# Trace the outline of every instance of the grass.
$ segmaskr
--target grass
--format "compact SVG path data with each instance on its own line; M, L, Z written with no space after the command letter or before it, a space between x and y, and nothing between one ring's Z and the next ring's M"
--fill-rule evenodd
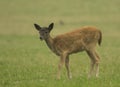
M118 0L91 0L93 1L85 0L74 0L76 1L68 0L60 0L56 2L55 0L43 0L45 1L39 0L4 0L0 2L0 11L1 9L0 18L0 74L0 87L57 87L112 87L120 87L120 67L119 69L120 61L120 56L119 54L120 50L119 46L120 42L119 38L120 36L120 13L119 9L120 9L119 5L120 1ZM97 27L102 30L103 36L103 41L101 47L97 47L98 51L101 56L100 73L100 77L97 79L94 77L87 79L87 75L89 68L89 59L85 52L80 53L76 54L70 56L71 69L73 77L70 81L69 79L68 81L65 68L63 68L62 77L60 80L56 80L57 65L59 60L57 56L50 51L44 42L39 41L39 36L38 32L34 29L33 24L38 22L42 26L50 25L51 21L55 23L55 27L51 33L53 37L61 33L67 32L76 28L86 25L93 25ZM65 22L63 26L58 23L61 21Z

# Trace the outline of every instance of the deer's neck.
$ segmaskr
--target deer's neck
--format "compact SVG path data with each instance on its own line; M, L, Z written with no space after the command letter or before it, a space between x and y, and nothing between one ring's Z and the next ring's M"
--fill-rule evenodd
M54 48L53 45L53 39L50 35L45 41L48 47L52 50Z
M50 35L45 41L47 45L52 51L53 52L58 55L55 49L54 45L54 41L52 37Z

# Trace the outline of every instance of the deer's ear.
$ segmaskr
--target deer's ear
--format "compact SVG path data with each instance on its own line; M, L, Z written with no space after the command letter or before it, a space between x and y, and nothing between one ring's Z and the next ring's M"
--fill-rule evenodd
M38 24L34 24L34 27L39 31L41 28Z
M54 23L51 23L48 28L49 28L49 32L50 31L53 29Z

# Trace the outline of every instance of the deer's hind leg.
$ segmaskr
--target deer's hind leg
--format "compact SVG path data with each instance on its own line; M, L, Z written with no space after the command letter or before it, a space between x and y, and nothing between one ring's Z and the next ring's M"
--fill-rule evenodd
M95 74L97 78L99 75L99 66L100 58L97 52L95 51L96 59L97 57L96 63L96 65Z
M95 64L96 66L96 71L95 69L96 73L95 71L96 76L98 76L99 68L99 57L97 53L96 53L94 49L90 50L88 50L86 51L89 56L91 60L90 71L88 75L88 78L91 77L92 73L93 75Z

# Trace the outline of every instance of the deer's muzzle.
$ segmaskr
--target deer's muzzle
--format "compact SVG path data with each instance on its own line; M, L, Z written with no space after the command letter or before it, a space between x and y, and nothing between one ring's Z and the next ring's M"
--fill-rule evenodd
M41 38L40 36L40 40L43 40L42 36Z

